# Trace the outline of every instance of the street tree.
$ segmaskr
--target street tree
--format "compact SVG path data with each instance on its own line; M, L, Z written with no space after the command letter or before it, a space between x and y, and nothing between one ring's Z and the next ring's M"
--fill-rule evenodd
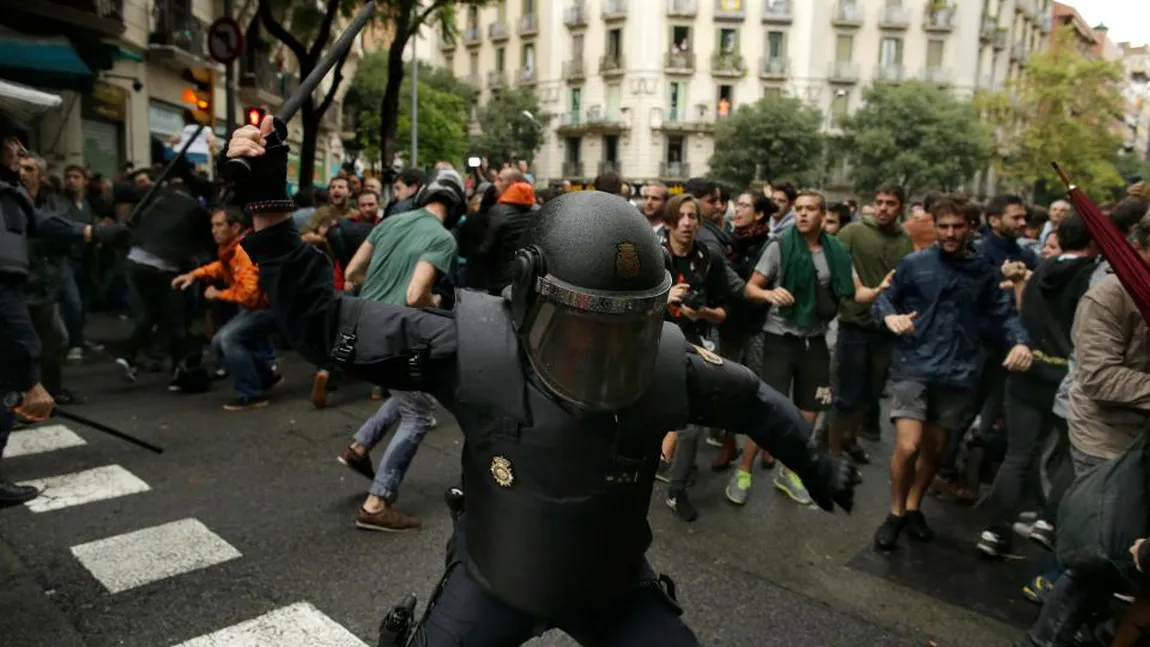
M551 117L542 113L538 98L529 87L511 87L498 92L475 113L480 131L474 134L469 145L471 154L486 157L491 165L497 168L499 164L520 159L527 160L529 164L543 143L545 128Z
M473 87L456 79L450 70L420 64L418 83L418 136L420 159L430 162L443 159L458 164L466 153L470 107L474 103L477 92ZM366 164L390 166L391 160L382 158L378 134L380 123L379 105L386 90L388 60L386 51L378 50L367 54L361 63L346 100L350 114L354 116L355 147ZM400 94L397 140L401 142L409 139L411 131L411 80L408 76L403 82Z
M1122 98L1118 87L1122 72L1120 63L1084 57L1076 47L1072 28L1068 26L1055 31L1050 49L1029 55L1024 75L1008 84L1004 92L981 96L977 103L999 134L999 154L994 163L1001 179L1011 188L1028 192L1036 186L1061 187L1050 162L1058 162L1077 184L1102 194L1123 181L1115 167L1121 140L1118 127L1122 119Z
M927 189L951 191L970 180L989 161L992 150L992 136L980 120L978 112L972 104L931 83L910 81L898 84L876 83L864 92L865 105L842 120L841 146L852 169L854 188L862 194L869 194L884 184L897 184L913 195Z
M764 97L753 104L741 106L715 126L714 152L709 162L711 174L715 179L736 187L746 187L758 178L769 181L784 179L801 182L813 176L821 165L824 143L824 137L821 131L823 116L819 110L805 105L797 98L782 96Z

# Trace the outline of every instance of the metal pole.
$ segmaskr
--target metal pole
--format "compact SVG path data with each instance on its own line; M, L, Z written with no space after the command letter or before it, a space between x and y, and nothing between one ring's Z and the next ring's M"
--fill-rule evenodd
M235 63L234 61L226 65L225 83L226 85L226 130L229 137L236 127L235 114ZM233 0L224 0L223 6L225 17L232 18L234 9Z
M135 222L136 218L143 213L157 192L174 171L177 165L184 157L187 151L195 142L207 125L199 123L194 133L180 150L176 152L173 158L163 170L159 176L155 178L141 199L134 207L129 217L129 222Z
M411 38L412 44L412 59L411 86L412 90L411 101L411 156L410 167L415 169L418 165L418 68L417 47L418 33L414 33Z

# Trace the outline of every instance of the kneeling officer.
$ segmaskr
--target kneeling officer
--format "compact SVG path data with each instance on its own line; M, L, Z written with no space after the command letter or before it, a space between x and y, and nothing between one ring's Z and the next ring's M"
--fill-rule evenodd
M515 263L509 299L460 291L455 312L410 309L336 294L326 258L302 243L289 218L293 206L285 194L288 148L269 117L260 129L246 127L234 133L226 156L248 158L252 175L235 190L252 215L256 230L241 243L261 269L261 280L283 333L310 362L322 365L333 359L369 382L388 388L431 392L457 419L466 439L462 458L466 511L457 518L447 570L411 643L431 647L511 647L549 628L560 628L584 645L690 647L700 645L644 557L652 538L646 518L664 433L694 423L748 435L800 475L815 501L824 509L853 506L854 472L850 464L808 449L809 426L788 399L763 384L749 370L686 343L678 329L661 321L672 282L661 250L644 219L623 199L600 192L580 192L555 199L534 215ZM465 208L465 196L457 181L433 176L417 196L417 204L441 203L457 214Z

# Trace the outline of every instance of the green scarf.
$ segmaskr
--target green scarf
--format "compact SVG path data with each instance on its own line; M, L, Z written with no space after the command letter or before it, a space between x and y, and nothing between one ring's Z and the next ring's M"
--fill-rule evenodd
M800 328L809 328L815 323L818 283L813 257L807 242L796 226L792 226L781 236L780 285L794 297L794 305L779 308L780 315L792 321ZM845 245L835 237L820 231L819 240L831 274L830 286L837 300L854 298L855 291L853 281L851 256Z

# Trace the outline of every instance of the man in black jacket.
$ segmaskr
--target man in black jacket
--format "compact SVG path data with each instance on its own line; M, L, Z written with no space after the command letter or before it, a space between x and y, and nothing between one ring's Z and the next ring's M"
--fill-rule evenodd
M520 242L532 214L537 208L534 189L518 169L509 168L502 170L499 177L502 187L497 202L485 215L483 238L477 248L468 256L469 266L480 272L486 279L486 289L490 294L499 295L511 281L511 267L515 252L521 247Z

